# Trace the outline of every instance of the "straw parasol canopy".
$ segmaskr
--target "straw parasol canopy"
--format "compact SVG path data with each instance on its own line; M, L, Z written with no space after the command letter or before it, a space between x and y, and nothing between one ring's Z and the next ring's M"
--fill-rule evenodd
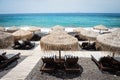
M7 48L7 47L12 45L14 40L13 36L9 33L0 31L0 48L2 49L3 48Z
M33 35L32 34L30 31L28 31L20 29L20 30L17 31L12 34L14 36L14 40L20 40L23 39L21 40L27 39L27 40L31 39Z
M53 31L49 32L51 34L58 35L62 34L60 35L64 34L68 34L66 31L62 30L51 30Z
M89 30L82 30L80 33L80 37L84 39L86 39L90 41L95 41L97 36L99 35L99 33Z
M61 30L63 31L59 30L56 32L57 31L53 32L53 31L48 35L44 37L42 37L42 40L41 38L40 43L41 49L45 51L50 50L59 50L59 59L61 59L61 50L65 50L63 51L70 50L79 50L79 47L78 40L72 36L68 34L66 34L68 33L63 30Z
M55 35L57 34L50 34L44 37L40 40L41 49L46 51L47 50L79 50L78 44L78 40L70 35L66 34L67 33L63 33L59 34Z
M7 32L8 32L12 33L20 29L14 26L13 26L9 28L8 27Z
M0 27L0 31L5 31L5 28L4 27Z
M55 30L65 30L65 28L63 26L57 25L52 28L50 29Z
M96 25L98 26L94 26L93 29L100 30L100 34L102 30L104 31L108 31L108 28L106 26L102 25Z
M101 49L102 50L106 50L118 53L120 54L120 29L118 29L118 30L113 32L113 33L101 35L97 37L96 46L96 47Z
M30 27L28 30L28 31L33 32L37 31L41 31L41 29L37 27Z
M48 33L50 34L56 34L63 33L67 33L65 30L65 28L61 26L58 25L50 29L53 30Z
M73 29L73 33L74 32L80 33L82 30L86 30L84 28L81 27Z

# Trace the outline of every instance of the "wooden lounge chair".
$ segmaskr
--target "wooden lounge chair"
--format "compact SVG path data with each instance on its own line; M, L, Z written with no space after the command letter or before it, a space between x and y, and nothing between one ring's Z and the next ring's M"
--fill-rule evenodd
M57 58L57 56L54 56L54 60L56 65L55 64L56 68L56 69L60 69L64 70L65 66L64 68L65 58L66 57Z
M15 41L13 48L16 49L24 50L31 49L35 46L35 43L31 43L30 41L22 41L22 43L20 43L17 41L16 43Z
M94 50L96 50L96 45L95 47L96 43L94 41L92 44L91 42L90 48Z
M81 49L88 49L88 47L89 43L87 42L83 42L81 47L83 48Z
M1 54L0 57L0 69L3 68L7 67L9 64L17 60L18 58L19 60L19 57L20 53L19 53L15 55L6 55L6 52L5 52Z
M37 35L39 34L34 34L31 40L32 41L37 41L41 39L41 36Z
M87 42L83 42L81 48L87 50L96 50L96 46L95 48L96 43L95 42L91 43Z
M43 63L40 69L40 71L45 72L53 72L55 70L55 66L54 57L43 57L42 60Z
M23 49L32 49L35 45L35 43L31 43L30 41L24 41L23 44Z
M78 57L74 56L66 56L65 67L65 71L69 73L70 72L80 72L80 67L78 63L77 64L78 60Z
M14 46L11 46L15 49L21 49L22 48L22 44L17 41L15 41L14 44Z
M95 57L91 55L91 59L95 62L99 69L102 71L115 72L120 71L120 62L109 56L105 57L102 57L99 61L95 59Z
M75 38L77 38L79 42L80 41L86 41L86 39L79 38L81 37L79 35L75 35Z

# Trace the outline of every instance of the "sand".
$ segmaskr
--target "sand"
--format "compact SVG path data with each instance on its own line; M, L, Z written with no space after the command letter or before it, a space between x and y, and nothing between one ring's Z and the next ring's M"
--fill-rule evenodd
M59 73L48 74L48 73L41 74L40 69L41 64L42 66L42 62L40 59L37 63L33 69L31 69L31 72L26 76L26 80L64 80L62 79L69 80L73 79L76 80L120 80L120 77L112 74L107 73L103 73L101 72L93 61L91 61L90 57L91 54L96 56L99 60L99 57L108 55L111 52L95 51L87 51L84 50L80 51L62 51L62 56L66 55L67 54L74 55L79 57L79 62L78 62L81 66L83 70L81 74L67 74L63 71L58 71ZM40 45L39 46L39 41L38 41L34 43L36 43L36 44L35 48L31 50L14 50L10 48L6 49L4 49L8 54L12 53L16 53L20 52L21 54L21 59L18 60L18 63L22 63L26 58L33 56L40 57L44 55L50 56L51 55L56 55L54 54L59 55L55 53L57 52L52 51L54 52L41 52ZM0 72L0 76L1 80L4 80L3 77L8 74L12 72L11 71L15 69L17 67L14 67L14 68ZM42 28L41 32L49 32L50 30L51 29L46 29ZM69 32L73 31L72 30L71 28L69 29L65 29ZM19 64L15 65L18 66L19 66ZM10 74L13 75L14 77L14 74ZM18 78L16 77L17 78L13 80L15 80ZM27 29L26 27L25 29ZM8 80L10 80L9 78ZM41 53L43 54L40 54ZM12 79L12 76L11 77Z
M86 58L80 57L78 63L81 67L81 73L71 74L73 73L69 74L64 72L66 71L57 71L53 73L49 74L51 73L45 73L41 74L40 70L39 72L40 68L41 64L42 64L41 59L32 71L30 75L28 76L27 80L73 80L71 79L78 80L120 80L120 77L118 76L107 73L102 73L98 68L94 62L89 58Z

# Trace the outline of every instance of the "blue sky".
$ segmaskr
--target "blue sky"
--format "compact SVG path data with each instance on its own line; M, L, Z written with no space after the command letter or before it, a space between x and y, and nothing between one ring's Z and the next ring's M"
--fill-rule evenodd
M79 13L83 12L81 13L120 13L120 0L0 0L0 14L9 13L75 13L75 12Z

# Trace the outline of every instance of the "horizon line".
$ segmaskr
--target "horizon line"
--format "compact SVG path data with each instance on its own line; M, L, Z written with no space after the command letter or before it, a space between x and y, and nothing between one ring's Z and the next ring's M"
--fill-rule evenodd
M1 14L120 14L120 13L114 13L104 12L106 13L100 12L102 13L98 12L87 12L89 13L85 12L66 12L60 13L62 12L58 13L59 12L54 13L50 12L51 13L0 13Z

